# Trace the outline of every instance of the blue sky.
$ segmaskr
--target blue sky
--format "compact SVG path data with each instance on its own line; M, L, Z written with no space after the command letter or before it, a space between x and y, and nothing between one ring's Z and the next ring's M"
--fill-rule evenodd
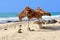
M33 10L34 9L39 6L40 7L44 10L50 12L60 12L60 0L0 0L0 12L17 12L22 11L26 6L30 6Z

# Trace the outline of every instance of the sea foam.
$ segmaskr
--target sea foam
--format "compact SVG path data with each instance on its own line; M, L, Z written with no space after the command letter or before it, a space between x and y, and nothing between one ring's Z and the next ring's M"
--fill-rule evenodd
M3 17L5 18L0 17L0 23L4 23L8 21L18 21L18 17ZM60 18L60 15L56 15L54 16L42 16L42 19L47 20L57 19ZM28 20L28 18L26 17L24 18L22 19L24 20ZM33 20L33 19L32 18L32 20ZM35 20L35 19L34 18L34 20Z

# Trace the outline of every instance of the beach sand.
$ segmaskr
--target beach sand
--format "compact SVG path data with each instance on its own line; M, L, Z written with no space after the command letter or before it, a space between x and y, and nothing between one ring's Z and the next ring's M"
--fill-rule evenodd
M35 29L33 30L35 31L29 31L28 29L28 22L14 22L2 24L0 24L0 40L60 40L60 23L56 22L58 23L48 24L43 24L41 25L47 27L44 29L39 29L39 25L37 24L32 24L35 22L31 21L29 24L31 24L29 26L31 30ZM23 33L18 33L18 32L21 27L22 30L20 31Z

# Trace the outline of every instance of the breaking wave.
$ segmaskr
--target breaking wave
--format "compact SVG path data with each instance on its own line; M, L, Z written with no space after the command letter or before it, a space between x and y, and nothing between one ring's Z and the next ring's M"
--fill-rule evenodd
M0 17L0 23L6 23L8 21L18 21L18 17L2 17L4 18ZM43 16L42 19L49 20L56 19L60 18L60 15L55 15L53 16ZM28 18L26 17L24 18L22 19L24 20L28 20ZM35 21L35 18L34 19ZM32 18L32 20L33 20L33 19Z

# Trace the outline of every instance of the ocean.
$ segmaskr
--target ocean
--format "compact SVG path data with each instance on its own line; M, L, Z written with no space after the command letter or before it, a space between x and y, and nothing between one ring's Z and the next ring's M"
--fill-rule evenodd
M4 18L5 17L14 17L18 16L18 13L14 13L10 12L12 13L0 13L0 17Z
M18 17L18 13L0 13L0 23L2 23L8 21L17 21L18 19L17 15ZM51 15L53 16L43 16L42 18L46 20L57 19L55 18L60 18L60 12L51 12ZM23 20L27 20L27 17L26 17L24 18L23 19Z
M10 12L12 13L0 13L0 17L2 18L7 17L17 17L18 15L18 13L14 13ZM60 12L51 12L51 13L52 16L56 15L60 15Z

